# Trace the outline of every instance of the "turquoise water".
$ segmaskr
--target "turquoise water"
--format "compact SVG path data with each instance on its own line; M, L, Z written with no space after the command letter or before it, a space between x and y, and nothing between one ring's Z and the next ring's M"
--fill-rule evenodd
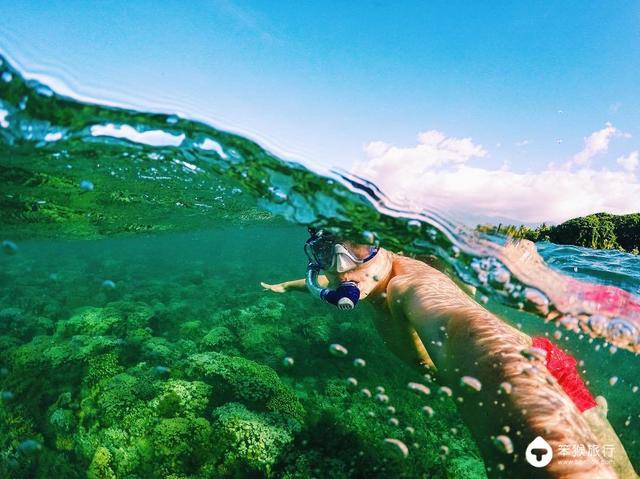
M390 354L372 326L371 316L377 313L365 303L349 316L314 301L306 294L276 295L263 292L258 284L302 277L307 263L302 249L308 224L330 225L364 241L377 241L395 252L435 258L449 274L478 288L476 298L505 320L532 335L549 335L584 362L581 369L593 392L608 397L611 421L637 468L640 463L640 406L638 400L638 315L632 300L605 305L586 299L592 284L611 285L637 295L640 284L640 260L628 254L539 243L538 249L550 267L520 265L502 250L505 239L483 237L447 219L446 212L413 209L392 203L371 184L342 172L329 172L280 159L248 139L176 117L114 109L58 97L45 86L25 79L2 59L0 89L0 240L6 240L0 260L0 476L16 477L485 477L481 458L451 399L423 399L406 389L408 382L425 380ZM349 350L347 358L332 357L328 347L337 342ZM408 447L408 457L385 439L398 439ZM509 272L508 287L495 279L502 270ZM554 273L559 272L587 283L569 283ZM577 331L569 331L567 318L576 318ZM559 313L558 320L544 321L549 311ZM353 365L357 357L366 360L364 369ZM423 412L425 404L434 410L433 418Z

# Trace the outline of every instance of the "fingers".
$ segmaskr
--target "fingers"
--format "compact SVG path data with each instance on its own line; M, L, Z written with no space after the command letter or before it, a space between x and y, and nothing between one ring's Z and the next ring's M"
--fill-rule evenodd
M608 413L608 404L606 398L603 396L596 396L595 400L597 404L598 411L602 417L606 418Z

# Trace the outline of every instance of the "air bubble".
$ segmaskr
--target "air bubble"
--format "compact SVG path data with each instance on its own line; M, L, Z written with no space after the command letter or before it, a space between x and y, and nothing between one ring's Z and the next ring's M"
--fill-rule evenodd
M387 420L388 424L395 427L399 426L399 421L397 418L393 417L392 417Z
M353 365L358 368L363 368L366 366L366 362L364 359L360 358L356 358L353 362Z
M504 269L500 268L501 269L496 269L492 274L492 280L497 283L499 284L503 284L503 285L509 282L510 280L510 273Z
M102 282L101 287L106 290L112 290L116 288L116 283L113 281L109 279L107 279Z
M335 343L334 343L330 345L329 350L330 354L337 357L343 357L347 355L348 354L348 350L343 346L339 344Z
M87 180L82 180L80 183L80 189L87 192L95 190L94 189L94 185L91 181Z
M619 378L616 376L614 376L609 379L609 385L612 386L613 386L618 382Z
M6 83L10 83L12 81L13 77L13 75L8 71L4 71L1 76L2 80Z
M353 377L348 377L346 380L347 386L349 387L353 387L353 388L357 387L358 383L357 379Z
M42 449L42 445L37 441L33 439L28 439L23 441L17 446L17 450L20 454L27 455L33 455L39 453Z
M397 439L391 438L386 438L385 437L384 442L393 446L399 451L404 458L407 458L409 454L409 450L407 446L401 441Z
M498 394L511 394L512 390L512 385L508 382L502 382L499 387Z
M372 394L370 390L366 388L362 388L364 389L361 389L360 393L363 397L367 398L371 398L372 396Z
M374 244L376 240L376 234L370 231L363 231L361 235L364 244L372 245Z
M407 227L408 231L414 233L420 231L422 225L420 221L413 219L415 220L409 220L407 223Z
M409 390L424 395L430 395L431 393L431 389L426 386L420 383L415 382L411 382L407 385L409 389Z
M171 371L170 368L160 365L156 366L155 366L153 370L155 374L159 375L157 376L165 377L169 375Z
M430 418L434 416L434 410L429 406L424 406L422 409L423 412Z
M588 319L587 323L590 329L597 335L603 335L606 329L609 320L605 317L600 315L593 315Z
M438 394L442 396L452 397L452 391L449 387L443 386L441 386L438 390Z
M285 203L288 199L288 195L284 192L274 187L269 187L269 191L271 192L274 203L279 204Z
M533 308L541 314L545 315L549 313L549 299L540 291L536 289L532 288L525 288L523 293L526 300L530 303Z
M482 387L482 383L476 378L469 376L463 376L460 381L460 385L465 391L472 392L479 392Z
M36 93L42 96L48 97L52 97L54 93L52 89L44 85L38 85L35 89Z
M607 337L608 341L616 345L624 346L631 345L636 345L640 340L640 336L637 328L628 321L620 318L614 318L607 324Z
M293 367L294 363L294 359L291 357L285 357L283 360L283 366L287 368Z
M396 409L395 407L390 405L389 407L388 405L386 409L387 413L388 413L392 415L396 413Z
M514 450L513 444L511 440L508 436L504 435L499 435L493 439L493 443L497 450L505 454L512 454Z
M535 347L531 347L522 350L521 355L530 361L534 361L536 360L544 362L546 358L547 354L546 350L539 348Z
M1 248L4 253L8 255L13 255L17 253L18 251L18 246L13 241L9 240L4 240L1 245Z
M15 396L13 392L9 391L0 391L0 400L4 401L8 401L12 400Z
M385 404L389 402L389 397L385 394L379 393L377 393L374 399L378 402Z

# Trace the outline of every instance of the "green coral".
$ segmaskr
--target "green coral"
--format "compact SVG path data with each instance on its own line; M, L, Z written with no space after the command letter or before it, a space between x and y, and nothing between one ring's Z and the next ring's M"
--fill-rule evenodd
M221 326L215 326L202 338L199 344L200 350L205 351L211 351L209 350L219 351L231 346L235 341L235 336L227 327Z
M124 320L120 312L113 308L102 308L88 307L80 309L77 313L67 320L59 321L56 328L56 334L62 337L69 337L77 335L102 336L113 333Z
M94 393L93 398L98 409L101 422L106 425L110 425L121 421L128 413L137 400L136 393L136 385L138 381L136 378L126 373L121 373L99 384Z
M187 339L198 339L202 337L202 325L200 321L195 320L191 321L187 321L180 324L178 332L180 338Z
M219 472L236 477L245 477L254 473L269 476L274 465L293 442L294 434L298 428L297 423L278 414L258 413L248 410L244 405L236 403L229 403L214 410L213 415L215 419L214 430L218 438L218 446L221 450L223 457Z
M112 456L108 449L104 447L98 447L89 466L87 473L87 479L116 479L117 477L111 467Z
M208 459L211 446L211 427L208 421L203 418L196 418L188 419L179 417L175 418L161 419L153 431L151 440L153 455L161 472L166 473L170 471L182 470L194 472Z
M123 368L119 365L117 353L110 352L88 358L88 364L87 371L85 375L85 382L89 385L95 385L103 379L110 378L122 372Z
M195 381L191 382L182 380L175 380L171 379L163 384L161 392L158 396L151 404L156 407L157 412L159 416L169 418L178 416L187 418L192 417L204 416L209 403L209 396L211 395L212 387L205 383L200 381Z
M187 359L186 368L187 374L191 377L200 377L214 386L215 390L220 392L219 400L240 400L253 407L276 412L281 412L299 420L304 418L304 409L295 395L280 379L273 369L242 357L236 357L214 352L194 354Z

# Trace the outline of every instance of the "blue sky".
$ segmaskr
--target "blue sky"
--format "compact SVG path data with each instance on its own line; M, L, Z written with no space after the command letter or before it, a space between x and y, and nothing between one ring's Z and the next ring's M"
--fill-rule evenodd
M487 190L494 181L525 187L559 177L539 174L564 168L573 179L569 191L598 187L573 206L532 210L524 204L511 215L505 205L486 204L485 213L521 217L527 220L555 219L600 208L624 212L624 196L640 192L635 176L640 134L640 2L527 2L491 2L490 7L476 2L304 2L284 1L100 2L58 1L19 3L0 0L3 29L0 33L0 50L31 72L52 72L80 94L148 109L177 110L248 135L281 152L369 174L382 183L389 168L398 173L389 190L420 187L404 184L402 178L429 175L432 181L457 183L457 176L439 176L426 167L459 171L468 182L479 173ZM523 204L549 192L523 190ZM431 135L424 149L416 135L432 131L442 133L442 137ZM627 188L610 198L601 197L621 182ZM587 137L597 133L593 153L580 153L589 148ZM436 195L447 202L454 193L448 190ZM402 164L414 164L402 173ZM506 191L501 203L510 201ZM617 170L627 176L611 176Z

